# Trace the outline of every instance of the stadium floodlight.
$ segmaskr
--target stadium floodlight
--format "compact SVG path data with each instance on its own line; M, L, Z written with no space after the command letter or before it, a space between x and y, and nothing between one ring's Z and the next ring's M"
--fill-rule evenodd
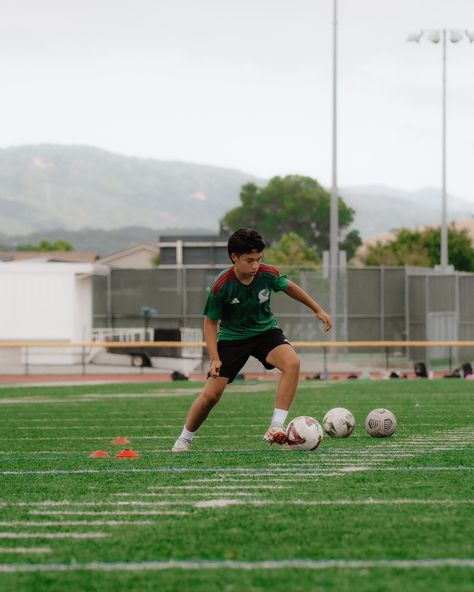
M450 40L452 43L456 43L461 42L464 36L463 32L458 30L453 30L451 31L450 32Z
M442 39L442 142L442 204L441 227L441 249L439 270L443 273L449 271L448 258L447 206L446 175L446 67L447 59L446 55L447 37L449 33L449 39L451 43L459 43L466 37L471 43L474 42L474 32L466 30L452 29L441 29L439 30L422 30L418 33L412 33L408 35L407 41L419 43L425 34L431 43L438 44Z
M435 30L427 33L427 37L429 41L436 44L440 42L441 40L441 35L440 31L436 30Z
M407 38L407 41L410 42L414 42L419 43L423 35L423 31L418 32L420 33L410 33Z

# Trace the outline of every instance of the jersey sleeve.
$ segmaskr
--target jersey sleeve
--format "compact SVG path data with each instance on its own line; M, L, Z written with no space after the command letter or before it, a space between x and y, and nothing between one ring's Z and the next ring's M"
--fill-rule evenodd
M219 320L221 316L221 305L218 293L214 294L212 290L210 290L208 296L203 313L203 315L213 320Z
M272 265L268 265L262 264L261 269L263 273L265 273L267 280L272 291L277 292L286 290L288 286L288 279L286 274L281 275L278 269Z
M274 286L272 288L274 292L285 291L288 286L288 279L286 274L281 275L275 276L274 282Z

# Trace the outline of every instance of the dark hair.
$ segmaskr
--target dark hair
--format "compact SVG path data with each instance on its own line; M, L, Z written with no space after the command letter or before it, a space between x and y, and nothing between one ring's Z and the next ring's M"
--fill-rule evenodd
M255 230L248 228L241 228L233 233L230 237L228 243L228 252L230 259L233 252L234 253L239 256L245 253L258 252L262 252L265 248L265 244L260 234Z

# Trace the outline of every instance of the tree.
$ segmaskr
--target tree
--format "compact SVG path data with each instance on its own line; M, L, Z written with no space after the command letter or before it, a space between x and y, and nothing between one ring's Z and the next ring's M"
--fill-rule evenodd
M345 237L343 241L339 243L339 249L346 251L347 261L350 261L355 255L357 248L362 244L362 240L360 234L358 230L352 229Z
M386 244L379 242L369 246L365 255L362 259L366 265L407 265L433 267L440 262L440 228L427 227L421 230L417 229L413 230L404 228L397 231L394 240ZM474 250L466 229L458 230L453 225L448 228L448 260L458 271L474 271Z
M273 177L263 189L252 183L243 186L240 195L241 205L228 212L221 221L221 230L226 231L234 231L242 227L252 227L258 229L270 246L274 245L282 236L290 232L296 233L320 255L329 248L330 230L330 195L314 178L295 176ZM347 206L342 198L338 198L339 224L339 231L346 229L353 220L355 211Z
M40 252L59 251L73 251L74 249L72 245L68 242L64 240L57 240L51 243L48 239L44 239L35 245L31 244L18 245L16 248L17 251L36 251Z
M315 251L307 245L303 238L295 233L291 232L283 235L279 241L272 247L265 250L265 260L272 264L282 266L288 265L295 266L299 266L314 265L320 263L320 259Z

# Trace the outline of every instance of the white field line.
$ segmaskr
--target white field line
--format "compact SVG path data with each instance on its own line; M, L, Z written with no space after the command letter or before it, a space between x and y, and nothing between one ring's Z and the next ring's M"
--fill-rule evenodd
M0 554L32 554L36 553L41 554L51 553L51 548L45 546L43 547L0 547Z
M81 436L51 436L15 437L14 435L7 437L0 437L0 441L35 441L64 440L73 441L78 440L82 441L93 440L100 440L109 442L117 436L110 435L96 436L83 435ZM176 434L172 435L150 435L146 436L142 435L129 435L126 437L130 440L168 440L173 443L176 438ZM224 435L218 435L219 439L236 439L235 435L226 434ZM216 435L200 435L199 438L203 440L216 439ZM248 436L248 438L257 439L262 437L260 433L259 434ZM235 453L235 450L230 451Z
M44 508L80 508L84 507L88 508L103 507L125 507L130 506L153 507L158 507L180 505L180 500L171 499L166 501L161 500L157 501L130 500L96 501L90 501L76 502L68 500L60 501L26 502L19 502L8 504L0 504L1 507L11 507ZM96 515L98 512L94 512L90 515ZM192 505L195 501L188 501ZM208 497L205 493L202 497Z
M127 497L135 497L139 498L144 497L164 497L162 496L171 497L184 496L188 497L203 496L207 497L217 495L221 495L221 491L204 491L200 488L195 488L200 490L199 491L187 492L179 492L167 491L152 493L151 492L143 493L132 492L116 493L112 495ZM241 497L251 496L255 493L242 491L234 492L233 490L233 495ZM232 487L229 489L245 489L238 487L236 488ZM279 487L279 489L286 489L283 487ZM254 489L261 489L259 486ZM180 489L178 487L171 489ZM219 488L223 490L228 488Z
M353 500L342 499L336 500L291 500L291 503L286 500L247 500L227 499L223 498L221 499L207 500L196 502L193 507L200 508L204 508L223 507L231 505L247 505L256 506L279 505L290 505L311 506L380 506L378 505L387 506L412 505L430 506L447 505L455 506L460 505L474 505L474 500L456 500L452 499L448 500L402 499L386 500L371 499Z
M289 484L306 482L315 480L314 473L309 478L299 478L295 479L289 478L276 478L269 476L262 478L258 475L250 476L243 476L239 479L227 478L194 479L184 481L186 482L193 483L204 483L202 484L211 483L238 483L242 484L243 488L247 487L246 482L254 483L261 480L265 482ZM339 473L322 473L318 476L339 475Z
M304 473L297 473L302 470L300 468L290 469L292 468L284 469L279 468L271 469L258 469L236 468L232 470L227 467L201 468L164 467L162 468L131 468L116 469L112 468L92 469L60 469L38 470L8 470L0 471L0 475L22 476L31 475L57 476L62 475L107 474L142 474L146 473L157 474L209 473L214 473L222 471L222 474L234 475L277 475L281 477L283 474L295 476L306 476L315 475L319 477L320 473L333 472L331 468L325 469L321 468L316 472L309 471ZM417 466L413 467L359 467L374 472L439 472L474 471L474 466Z
M15 526L31 527L68 526L122 526L124 525L143 526L155 524L155 522L151 520L81 520L53 521L21 521L18 520L14 521L0 521L0 526L10 527Z
M197 507L201 504L213 505L217 502L222 502L223 498L218 498L203 500L190 500L183 497L179 499L166 499L158 501L149 501L135 500L104 502L74 502L70 501L56 502L37 502L29 505L36 507L40 504L42 508L53 508L65 507L65 510L30 510L29 515L47 516L80 515L88 516L121 515L132 516L174 514L182 515L182 512L166 511L153 512L149 511L124 511L120 510L90 511L75 510L72 508L93 507L111 507L115 508L130 507L149 508L173 506L193 506ZM368 498L354 500L342 499L303 500L299 499L292 499L290 504L314 506L323 506L334 505L338 506L357 505L474 505L474 499L464 499L448 498L431 500L407 498L389 500ZM224 498L224 501L242 505L288 505L289 500L260 500L253 498L233 498ZM87 525L95 523L86 521L75 521L74 525ZM139 524L138 521L125 520L127 521L116 521L124 524ZM38 525L50 525L45 522L38 522ZM50 524L53 525L61 524L57 520ZM0 525L7 525L11 522L0 522ZM23 521L14 521L19 523L23 524ZM229 495L235 496L235 492Z
M226 570L230 569L243 571L287 569L317 570L338 569L364 570L371 569L432 569L448 567L470 569L474 569L474 559L442 558L444 559L383 560L316 560L300 559L273 561L232 561L228 560L220 561L199 560L191 561L177 561L117 562L61 563L31 564L0 564L0 573L66 572L71 571L152 571L175 570Z
M75 533L71 532L65 533L46 533L42 532L30 533L24 533L0 532L0 539L98 539L107 537L108 533L94 532Z
M160 516L164 515L169 516L169 515L176 516L185 515L188 513L183 511L151 510L135 510L131 511L125 510L95 511L88 511L58 510L31 510L28 515L43 516L120 516Z
M93 429L104 429L104 425L91 425L87 423L67 425L66 421L58 420L63 425L57 426L16 426L11 422L5 422L6 425L17 430L25 430L29 431L36 430L44 430ZM141 429L154 430L161 430L166 429L173 430L173 434L177 430L176 426L171 424L163 425L155 420L149 420L150 425L143 424L132 424L128 423L120 424L114 424L114 429L121 430ZM244 427L246 430L250 428L261 429L263 434L265 430L266 424L215 424L211 425L206 425L206 431L214 429L227 429L236 427L240 428Z
M246 489L268 489L272 490L277 489L285 489L281 486L265 485L249 485L243 484L239 486L223 485L182 485L174 485L152 486L147 487L150 490L159 490L155 493L139 494L142 495L162 495L160 492L164 490L199 490L212 488L212 490L230 490L235 489L239 490ZM134 495L129 493L115 493L115 495Z

